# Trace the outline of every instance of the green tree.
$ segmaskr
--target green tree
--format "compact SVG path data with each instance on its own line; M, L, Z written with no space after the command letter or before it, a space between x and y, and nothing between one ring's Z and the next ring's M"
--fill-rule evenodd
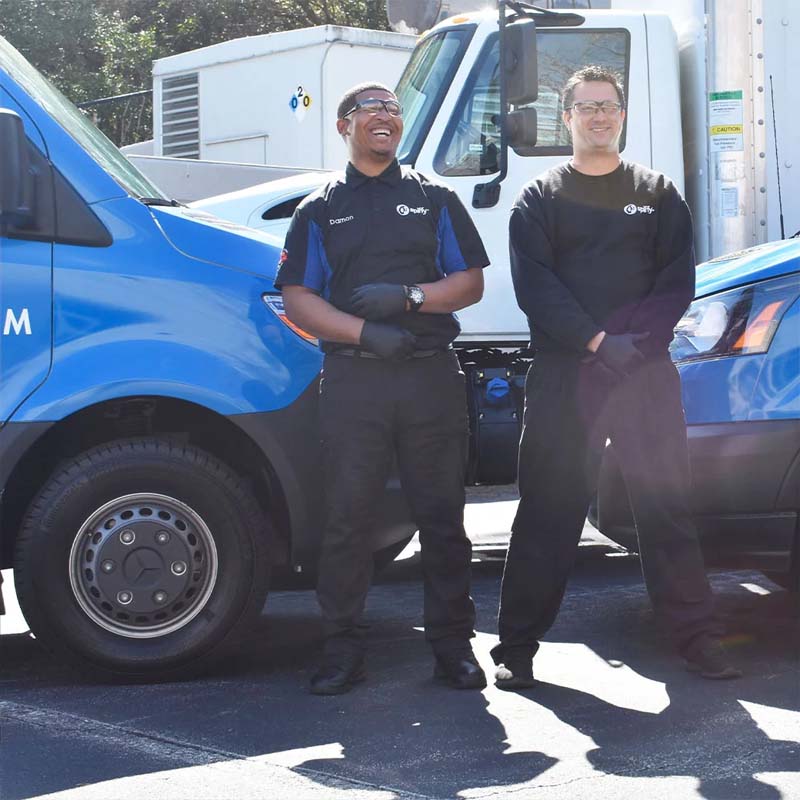
M149 89L151 85L151 66L154 59L240 37L326 24L388 29L384 0L0 0L0 32L74 102L79 103ZM151 107L142 107L140 99L124 99L115 105L93 105L89 108L99 125L118 145L149 137L138 128L151 125Z
M133 30L129 20L125 20L118 11L106 9L94 0L0 0L0 33L73 101L78 104L97 99L148 88L151 82L151 63L157 52L154 31L145 29ZM143 106L141 97L133 107L130 102L109 106L92 107L96 120L107 134L120 145L139 137L134 126L148 131L151 127L149 102Z

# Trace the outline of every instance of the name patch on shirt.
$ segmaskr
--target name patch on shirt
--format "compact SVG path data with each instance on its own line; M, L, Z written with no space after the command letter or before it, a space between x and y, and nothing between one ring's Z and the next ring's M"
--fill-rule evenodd
M412 208L404 204L399 204L396 208L397 213L401 216L406 216L410 214L417 214L426 215L429 213L429 209L421 206Z
M626 214L630 215L634 215L638 213L650 214L655 213L655 208L649 205L638 206L632 203L626 205L623 210Z
M354 215L349 215L349 216L333 219L334 218L329 219L329 223L331 226L346 223L354 219Z

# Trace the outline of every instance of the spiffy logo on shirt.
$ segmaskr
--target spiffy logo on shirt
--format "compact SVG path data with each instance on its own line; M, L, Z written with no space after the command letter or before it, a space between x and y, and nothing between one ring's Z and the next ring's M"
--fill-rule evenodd
M396 208L397 213L401 216L407 216L411 214L419 215L420 214L424 216L429 212L428 208L421 206L416 207L412 208L404 204L399 204Z
M637 206L636 204L630 203L625 206L623 210L626 214L630 215L634 215L638 213L649 214L655 213L655 208L649 205Z

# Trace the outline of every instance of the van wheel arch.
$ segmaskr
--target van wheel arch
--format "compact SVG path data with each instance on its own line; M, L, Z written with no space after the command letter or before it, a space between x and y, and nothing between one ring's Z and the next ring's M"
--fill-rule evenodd
M264 513L270 517L273 533L273 564L288 562L290 546L290 525L286 498L266 454L239 428L224 417L198 405L174 398L139 396L119 398L84 408L50 426L27 450L14 467L7 480L0 527L3 532L0 563L4 569L13 565L15 543L25 512L38 489L59 464L95 446L133 436L153 436L198 446L227 464L248 482Z

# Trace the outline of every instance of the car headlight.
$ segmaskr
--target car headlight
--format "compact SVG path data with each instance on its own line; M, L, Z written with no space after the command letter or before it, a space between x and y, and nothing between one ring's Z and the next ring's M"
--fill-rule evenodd
M800 275L796 274L767 280L711 295L694 301L675 328L675 337L670 347L671 360L678 362L766 352L785 312L800 293Z
M286 314L282 295L270 294L263 294L262 299L268 308L277 316L280 321L288 327L296 334L306 341L317 346L319 345L318 339L314 336L291 322Z

